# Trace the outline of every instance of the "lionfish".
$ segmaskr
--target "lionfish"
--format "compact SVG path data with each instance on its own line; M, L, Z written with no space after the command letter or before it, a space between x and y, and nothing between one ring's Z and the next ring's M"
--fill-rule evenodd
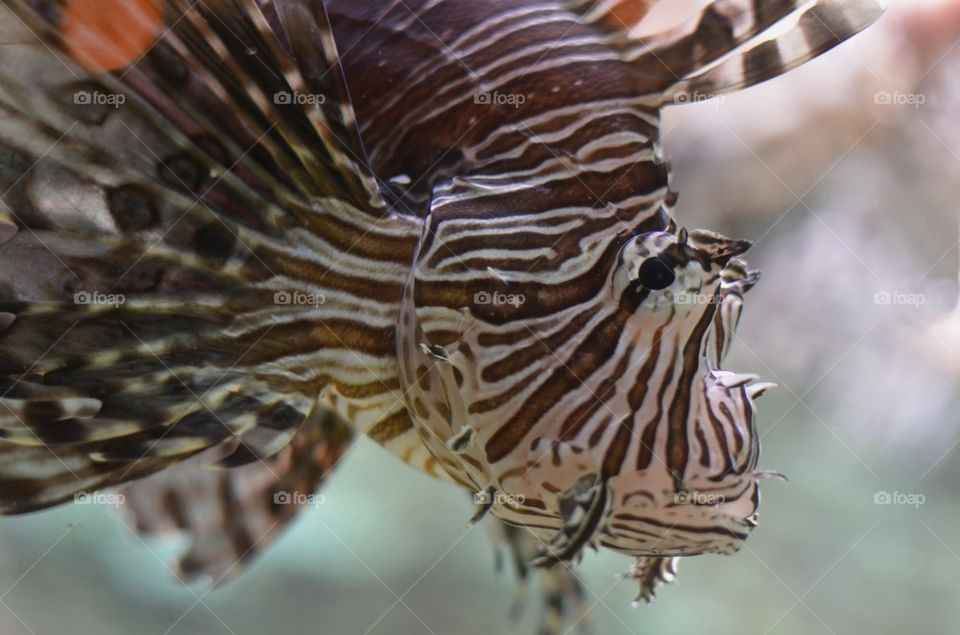
M547 623L554 626L572 587L570 567L588 546L612 549L637 559L631 573L645 599L673 576L678 557L735 552L757 522L759 448L753 400L769 385L720 368L734 338L744 295L759 278L739 257L751 243L678 226L671 214L677 199L659 142L661 108L749 87L814 58L871 24L883 10L875 0L714 0L683 24L650 35L637 32L652 0L5 0L5 22L23 35L0 52L0 404L0 509L9 515L47 508L108 487L129 486L128 510L143 533L183 530L192 540L179 565L185 576L221 578L268 543L300 507L290 493L316 492L357 435L365 434L408 464L473 492L480 516L497 518L523 572L529 562L550 574Z

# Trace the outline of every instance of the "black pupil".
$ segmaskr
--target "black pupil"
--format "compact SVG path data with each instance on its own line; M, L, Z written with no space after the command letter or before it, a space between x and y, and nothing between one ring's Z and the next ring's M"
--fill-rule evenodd
M674 282L675 276L672 266L659 257L652 257L647 259L641 264L638 274L638 281L646 288L653 290L661 290L666 288Z

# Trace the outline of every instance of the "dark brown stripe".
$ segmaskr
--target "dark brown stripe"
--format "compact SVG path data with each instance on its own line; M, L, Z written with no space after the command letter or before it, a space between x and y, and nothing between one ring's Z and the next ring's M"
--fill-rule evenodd
M376 423L367 433L369 437L378 443L385 444L413 429L413 423L406 408L390 415Z
M582 388L582 384L616 352L623 327L630 314L619 311L607 318L589 334L572 354L567 364L556 369L542 384L542 390L537 391L513 416L492 435L485 448L488 462L494 464L503 459L518 446L526 435L540 420L542 416L556 405L563 396Z
M540 359L550 356L568 342L583 329L593 316L590 311L584 310L561 329L543 338L527 328L516 331L519 337L530 337L534 340L528 345L518 350L510 351L507 356L484 367L481 372L482 381L492 384L503 380L528 368Z
M703 527L662 522L649 517L642 517L630 514L618 514L615 518L647 524L666 529L669 531L678 531L697 534L717 534L729 537L734 537L741 540L745 540L748 536L747 534L740 534L725 527L717 526L707 526Z
M609 446L605 455L601 470L602 475L606 479L618 474L627 452L632 435L633 419L633 413L621 420L617 429L616 433Z
M670 364L665 373L657 397L657 411L644 428L641 437L637 460L637 470L644 470L649 468L654 457L654 450L657 432L660 425L663 413L665 395L672 381L678 356L672 355ZM674 339L671 350L677 350L679 346L679 334Z
M667 462L668 467L676 478L681 479L686 469L689 455L689 442L687 438L687 426L691 405L693 383L701 370L703 339L712 320L715 309L715 304L708 304L703 316L698 321L684 347L682 355L683 365L675 394L668 413Z
M616 385L626 371L633 351L632 345L625 353L615 369L600 383L596 392L588 395L584 402L574 409L560 427L560 440L570 440L576 437L596 412L602 407L606 407L606 403L612 399L616 391Z
M770 40L755 46L744 54L742 61L743 76L751 82L761 78L775 76L785 71L780 51L779 41L775 40Z
M717 438L724 460L724 466L721 475L729 474L733 469L734 460L727 441L726 432L724 424L718 419L713 411L711 404L707 403L705 408L708 420Z

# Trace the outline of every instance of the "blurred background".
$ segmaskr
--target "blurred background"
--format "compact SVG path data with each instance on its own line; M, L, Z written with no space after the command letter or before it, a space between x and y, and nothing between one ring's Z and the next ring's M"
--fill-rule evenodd
M577 572L586 587L587 625L598 635L686 633L729 634L960 633L960 412L960 314L956 314L960 196L960 1L940 0L896 3L880 24L846 45L783 78L734 96L669 109L665 118L665 146L675 168L679 223L755 240L748 260L765 275L749 296L730 367L780 384L760 401L761 467L783 472L790 481L765 481L760 526L737 556L700 556L680 562L678 583L660 589L655 603L632 609L636 585L619 579L631 561L609 553L591 554ZM517 619L507 617L517 591L512 571L494 572L494 547L483 525L467 529L472 507L463 493L407 468L363 439L327 485L324 503L311 509L239 579L213 592L180 586L167 564L177 546L142 542L109 505L79 505L0 522L0 635L252 634L426 635L535 632L540 609L533 601Z

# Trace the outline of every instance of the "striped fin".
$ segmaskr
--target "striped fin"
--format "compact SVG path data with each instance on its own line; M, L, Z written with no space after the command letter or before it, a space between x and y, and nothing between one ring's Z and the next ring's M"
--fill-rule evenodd
M110 489L128 480L143 477L163 468L167 463L162 459L147 457L128 465L98 463L90 460L90 452L96 452L104 443L93 443L82 446L62 448L52 448L44 446L25 446L0 439L0 513L7 514L23 513L45 508L73 500L79 493L90 493Z
M620 50L624 58L642 67L649 90L666 92L668 102L683 103L681 96L707 97L750 86L783 73L829 50L873 23L883 12L882 0L713 0L690 19L675 27L650 35L633 36L632 32L645 14L648 3L610 0L596 3L577 1L570 4L582 14L584 19L612 32L611 45ZM787 33L759 41L763 33L786 20L796 20ZM618 20L618 10L631 17Z
M661 585L673 583L676 578L676 569L679 557L665 557L641 556L636 561L634 566L628 576L636 580L639 585L639 593L634 602L635 607L643 600L648 603L654 598L656 589Z
M68 99L83 91L94 101L98 91L127 96L131 105L163 116L184 155L180 164L170 165L173 176L251 172L249 185L269 198L307 202L316 196L342 199L367 214L382 215L386 209L376 183L367 166L353 111L323 4L280 0L261 9L254 0L216 0L200 3L154 0L131 3L144 9L160 2L165 22L156 28L156 39L136 62L109 75L82 73L83 65L70 63L75 57L69 35L70 6L96 4L86 0L51 3L34 0L4 0L30 29L61 55L63 67L75 81L50 94ZM24 75L29 82L40 79L39 85L29 83L26 98L38 102L48 74ZM129 28L143 17L133 10L119 14L124 23L107 25L115 30ZM97 45L107 50L118 45L106 29ZM75 114L103 115L94 108L74 108ZM177 179L186 188L194 183L189 179Z
M531 568L528 564L543 545L529 529L509 525L488 514L485 523L497 549L497 571L503 568L502 551L506 551L515 571L518 582L518 597L513 612L517 612L522 608L527 596L531 578L540 579L543 602L538 635L558 635L569 632L578 624L589 629L589 608L585 600L585 593L581 582L570 566L560 564L545 568Z
M135 529L152 539L183 531L188 541L188 550L179 557L177 569L181 579L186 582L203 578L213 585L231 579L241 572L243 567L277 538L285 526L306 506L322 500L316 493L344 454L352 438L352 429L335 414L319 407L298 431L290 445L263 463L256 463L229 470L212 470L196 464L185 464L135 483L126 489L123 510L130 518Z
M365 164L322 4L277 1L262 8L251 0L213 0L191 6L176 0L161 2L163 22L135 65L101 72L131 50L104 36L86 44L93 57L78 55L70 20L84 20L92 0L53 3L4 0L3 19L26 24L16 41L0 53L0 326L0 512L29 511L70 500L75 492L117 485L220 446L231 449L220 461L226 467L260 462L285 448L315 405L326 382L305 362L286 362L324 347L324 336L300 324L305 309L276 302L277 289L314 288L317 241L304 238L329 229L332 218L354 224L381 217L385 208ZM131 24L111 24L112 29L139 29L158 0L139 0L116 12ZM325 95L324 103L273 98L284 91ZM81 24L94 37L101 26Z
M670 84L710 65L762 33L793 12L810 0L716 0L711 2L693 17L681 24L665 31L641 38L630 44L628 57L649 68L661 84Z
M668 91L666 102L680 103L678 96L716 96L755 85L782 74L832 49L872 24L883 14L884 6L880 0L819 0L804 4L802 10L790 14L790 20L795 21L783 33L751 42L744 50L738 51L715 66L691 75L687 74Z

